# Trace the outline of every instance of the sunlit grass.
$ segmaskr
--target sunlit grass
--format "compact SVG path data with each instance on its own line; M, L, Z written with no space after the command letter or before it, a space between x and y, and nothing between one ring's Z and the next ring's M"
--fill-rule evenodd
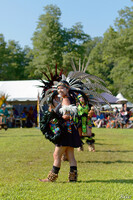
M38 181L39 178L45 178L52 167L53 163L53 157L54 145L44 138L41 132L37 128L27 129L15 128L17 129L0 130L0 200L41 200L45 199L64 200L70 199L75 200L79 199L84 200L92 199L104 200L133 199L133 129L99 129L93 128L93 132L95 133L96 146L96 152L89 152L87 144L84 145L84 152L78 152L75 148L75 154L78 165L78 183L68 183L69 162L63 162L61 168L61 169L56 183L43 183Z

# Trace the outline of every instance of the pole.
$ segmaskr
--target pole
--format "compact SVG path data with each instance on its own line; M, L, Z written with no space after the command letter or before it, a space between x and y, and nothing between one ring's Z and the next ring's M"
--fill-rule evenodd
M40 128L40 104L39 93L38 91L37 102L37 127Z

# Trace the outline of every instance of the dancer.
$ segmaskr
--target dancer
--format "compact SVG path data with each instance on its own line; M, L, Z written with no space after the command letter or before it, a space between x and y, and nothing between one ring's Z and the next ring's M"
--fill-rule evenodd
M80 137L83 139L85 137L87 138L86 142L88 145L88 147L89 151L93 151L95 150L94 145L95 140L91 138L94 136L94 132L92 135L92 131L91 116L92 118L94 111L93 113L91 109L89 113L89 109L88 102L85 102L85 100L81 94L79 94L78 97L79 102L78 107L78 124L77 124ZM78 151L82 151L84 150L83 147L83 143L84 145L83 141L81 147L78 148Z
M77 181L77 163L75 159L74 152L74 148L77 148L81 146L81 140L77 129L75 125L73 120L77 110L76 104L77 94L81 94L85 100L89 97L93 95L93 99L96 97L102 98L103 97L91 88L93 85L92 81L96 80L97 84L94 86L94 90L98 84L98 88L105 89L100 83L102 80L99 78L92 75L87 74L84 72L77 71L73 71L69 72L68 76L62 75L58 76L56 67L56 73L53 77L52 73L51 76L52 80L49 79L45 72L44 74L48 79L48 81L41 81L44 83L44 87L43 98L41 102L41 106L44 103L48 103L49 99L53 105L56 97L60 96L60 103L56 106L54 110L49 109L49 110L44 112L44 115L40 125L40 128L45 137L55 144L55 150L53 155L54 159L53 168L49 173L47 179L40 179L40 181L45 182L54 182L58 178L58 174L61 166L61 158L64 152L66 152L68 160L70 165L69 180L70 182Z
M54 143L56 143L55 150L53 155L54 159L53 167L48 176L46 179L40 179L40 181L45 182L51 182L56 181L61 165L61 158L64 152L66 152L67 156L68 159L70 164L69 181L77 181L77 163L75 159L74 152L74 148L79 147L81 144L81 142L78 131L75 126L73 121L73 117L76 113L76 105L74 105L74 99L69 94L69 85L66 81L62 81L58 83L57 88L58 94L60 95L61 99L61 103L56 110L57 115L61 113L62 114L62 118L64 121L63 125L64 127L64 133L63 131L60 138L61 139Z

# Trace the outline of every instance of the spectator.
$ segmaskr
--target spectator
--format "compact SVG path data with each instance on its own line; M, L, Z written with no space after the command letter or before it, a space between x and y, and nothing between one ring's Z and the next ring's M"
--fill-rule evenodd
M97 120L95 121L95 125L96 124L98 128L102 127L103 123L104 125L104 120L105 118L103 114L104 113L99 112L99 115L97 115Z
M111 113L112 114L108 115L107 119L107 123L106 128L115 128L115 116Z
M9 115L8 111L5 104L4 103L1 107L0 111L0 115L1 119L0 118L1 123L6 131L7 129L7 118Z
M115 127L118 128L119 124L119 120L120 122L119 117L119 111L117 107L115 107L114 115L115 119L114 118L115 122Z
M35 126L37 126L37 114L38 116L37 109L37 105L34 109L33 114L34 114Z
M13 108L13 114L14 118L18 118L19 116L19 112L18 114L17 108L16 110L14 106Z
M7 124L9 128L13 128L14 126L15 120L12 112L11 112L8 118L8 120Z
M114 113L116 117L119 115L119 111L117 107L115 107L115 113Z
M21 126L22 128L26 127L27 117L28 112L27 111L26 107L24 107L22 112L21 115Z
M120 127L123 128L124 127L128 127L129 123L130 114L129 107L128 109L126 104L124 104L121 109L120 111L121 117Z
M29 128L33 127L33 125L35 122L34 113L32 105L29 109L29 111L27 117L27 127Z
M129 125L129 119L131 115L130 116L130 112L129 108L125 107L125 114L124 118L125 122L125 127L127 128Z

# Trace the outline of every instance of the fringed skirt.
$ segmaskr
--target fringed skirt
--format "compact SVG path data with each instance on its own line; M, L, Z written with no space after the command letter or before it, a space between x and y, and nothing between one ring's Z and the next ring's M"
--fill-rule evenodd
M55 145L60 146L67 146L77 148L81 146L82 142L80 138L79 133L77 129L73 123L71 126L71 127L66 126L66 128L65 126L66 131L63 131L60 142L57 144ZM68 129L70 128L71 130Z

